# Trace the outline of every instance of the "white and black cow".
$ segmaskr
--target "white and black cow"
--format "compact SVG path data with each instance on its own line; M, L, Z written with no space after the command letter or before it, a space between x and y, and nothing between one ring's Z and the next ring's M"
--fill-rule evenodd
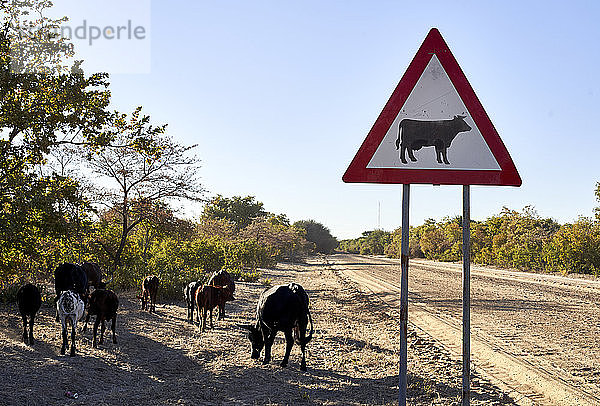
M75 356L75 335L77 322L83 317L85 305L79 294L70 290L67 290L62 292L57 302L57 312L61 322L62 330L62 341L61 354L65 355L65 351L68 346L67 331L67 322L70 322L71 326L71 341L70 356Z
M256 320L254 325L240 326L249 330L248 337L252 343L252 359L258 359L263 348L265 349L263 364L269 363L271 358L271 348L278 331L283 331L286 339L286 349L284 357L280 365L284 368L288 363L290 352L295 341L301 348L302 353L301 370L306 372L305 346L311 339L314 331L313 324L309 309L309 299L303 287L295 283L284 285L273 286L261 294L257 306ZM306 332L309 321L311 326L308 336Z

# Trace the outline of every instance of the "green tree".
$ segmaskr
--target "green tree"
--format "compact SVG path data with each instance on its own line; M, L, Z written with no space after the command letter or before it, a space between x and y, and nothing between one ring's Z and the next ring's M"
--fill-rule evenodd
M111 271L115 272L121 264L121 256L133 229L144 221L158 215L156 211L166 199L180 199L201 200L203 190L197 179L198 158L188 155L194 146L183 146L178 144L165 134L166 125L155 126L151 124L149 115L141 116L141 107L138 107L129 117L125 114L114 113L103 130L113 140L112 144L88 150L87 159L90 169L98 176L99 186L98 202L104 204L114 214L105 218L119 223L120 231L118 237L110 242L98 237L98 240L112 260ZM110 183L110 188L101 188L101 184Z
M235 226L236 230L238 231L246 227L255 219L270 214L264 210L263 202L256 201L255 196L245 196L247 197L235 196L229 199L221 195L217 195L206 204L203 211L202 217L214 219L223 219L232 222Z
M545 250L545 254L551 269L558 270L564 273L574 272L579 273L592 274L598 276L600 273L600 223L591 218L581 217L575 223L563 225L553 236Z
M72 49L66 41L55 34L57 28L64 19L50 19L44 15L51 2L23 1L0 1L0 244L1 268L7 272L33 272L34 268L46 268L52 266L52 258L73 255L73 241L68 241L76 230L80 230L90 208L79 191L79 182L62 173L41 169L46 165L48 154L62 144L99 143L98 131L106 116L105 109L109 101L107 74L84 75L76 63L69 68Z
M597 182L596 185L595 193L596 199L599 203L600 201L600 182ZM600 221L600 207L595 207L594 210L596 220Z
M284 258L294 258L299 255L303 254L309 250L308 244L304 237L304 231L295 227L291 227L285 215L274 216L257 218L249 225L238 234L241 239L254 241L261 246L266 248L275 262Z
M391 237L391 233L378 229L376 230L363 232L364 239L362 241L360 251L361 254L383 255L385 251L385 248L389 245L392 240Z
M339 244L337 240L331 234L329 229L322 224L312 220L303 220L294 223L293 227L304 230L306 240L315 244L315 250L318 252L327 254L332 252Z

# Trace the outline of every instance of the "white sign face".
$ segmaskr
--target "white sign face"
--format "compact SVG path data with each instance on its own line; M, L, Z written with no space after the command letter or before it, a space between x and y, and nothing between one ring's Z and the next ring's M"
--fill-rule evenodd
M368 164L367 168L439 169L454 170L502 170L436 55L434 54L426 68Z

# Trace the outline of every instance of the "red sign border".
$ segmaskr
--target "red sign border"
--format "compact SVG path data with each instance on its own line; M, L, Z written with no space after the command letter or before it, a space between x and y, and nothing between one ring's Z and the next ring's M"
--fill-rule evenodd
M467 185L488 185L519 186L523 183L506 148L476 95L440 33L436 28L432 28L407 69L342 178L345 183L422 184ZM445 70L502 170L459 170L392 168L367 168L367 166L429 62L434 53Z

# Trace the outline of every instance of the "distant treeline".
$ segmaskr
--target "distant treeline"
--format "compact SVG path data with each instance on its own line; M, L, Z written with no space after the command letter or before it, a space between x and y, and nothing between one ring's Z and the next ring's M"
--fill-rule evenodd
M476 263L517 269L569 273L600 274L600 211L596 208L596 218L581 217L572 224L560 224L550 218L541 218L532 207L528 206L519 212L505 208L498 214L480 222L471 221L471 260ZM410 228L410 257L444 261L462 261L462 217L458 216L437 221L430 219L420 226ZM393 258L399 258L401 253L401 227L391 232L377 230L365 232L361 238L340 241L339 249L343 251L363 254L386 255ZM595 196L600 197L598 184Z
M105 212L98 220L80 224L79 229L66 234L54 235L39 235L24 251L0 249L0 301L12 301L17 288L26 280L42 282L51 280L54 269L59 263L68 262L80 263L86 261L99 263L107 274L111 288L126 289L138 288L145 275L156 274L161 281L160 295L164 297L179 297L185 284L192 280L205 280L215 270L226 269L238 279L253 281L259 278L258 268L274 266L279 260L294 259L317 252L329 253L337 246L338 242L324 225L312 220L297 221L292 225L284 214L277 215L264 211L263 204L251 196L229 198L217 196L205 205L202 216L196 221L179 218L166 206L153 208L154 215L135 225L128 234L115 267L114 241L120 241L120 222L112 219L115 214L112 210Z

